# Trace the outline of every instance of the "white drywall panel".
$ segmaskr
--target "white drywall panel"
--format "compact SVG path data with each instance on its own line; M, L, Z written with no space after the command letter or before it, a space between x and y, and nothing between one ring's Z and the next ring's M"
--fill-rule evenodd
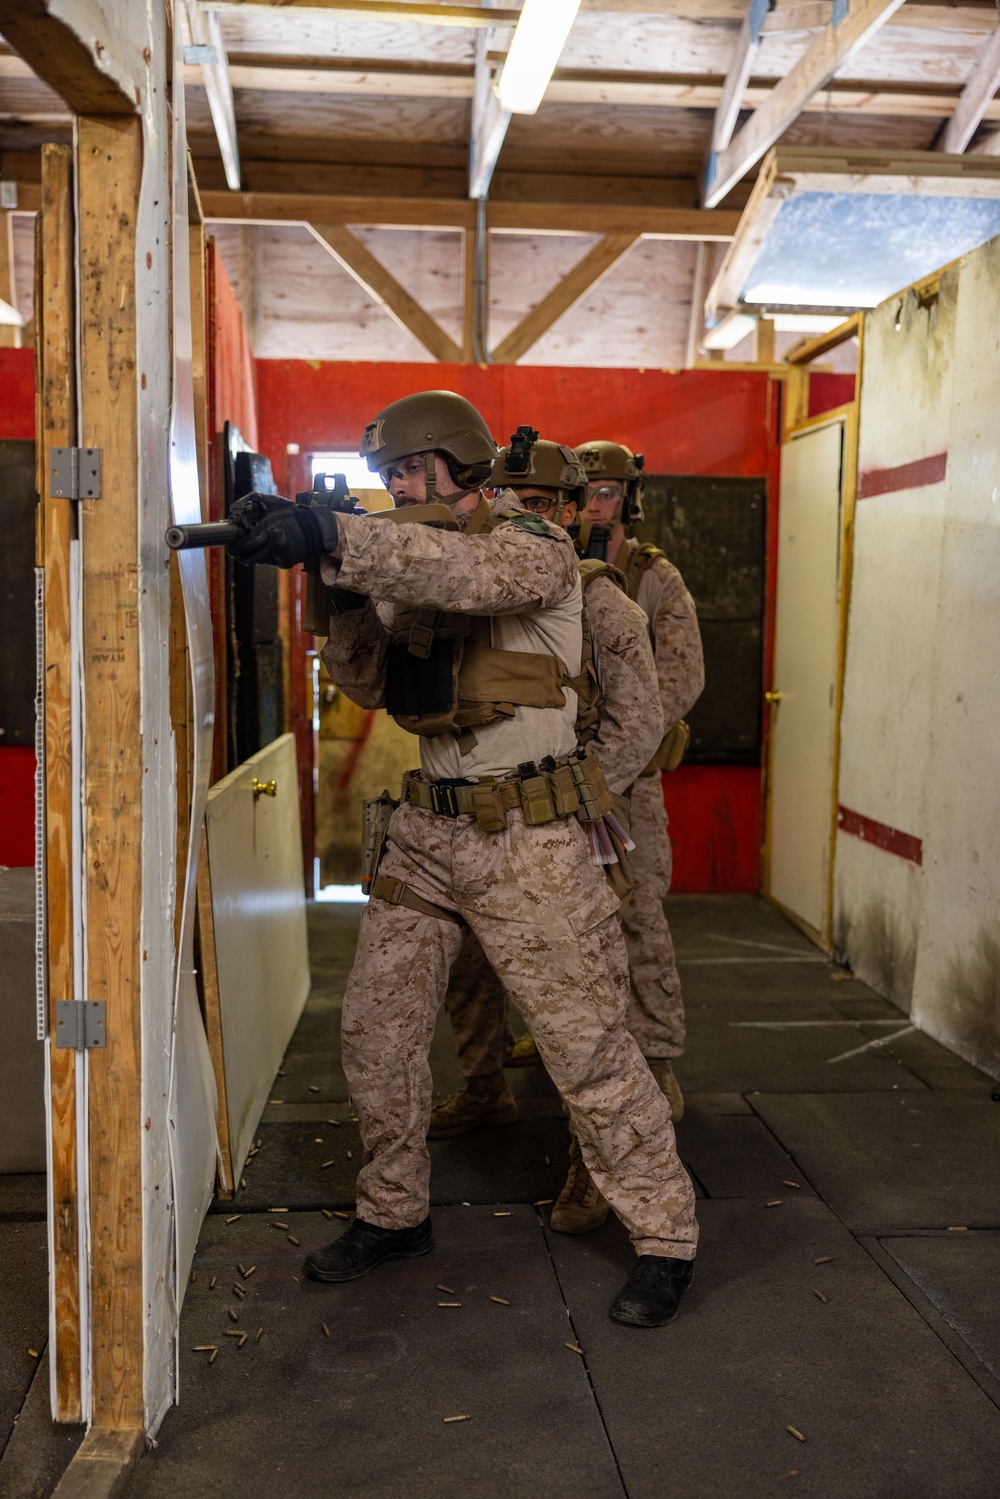
M936 639L936 653L926 805L925 902L914 984L913 1014L920 1026L990 1071L1000 1075L1000 937L997 914L1000 891L1000 748L1000 652L997 645L1000 616L1000 239L995 239L960 262L954 333L954 378Z
M837 946L858 974L911 1012L920 1026L982 1066L1000 1073L1000 944L993 934L1000 877L1000 819L996 783L1000 698L996 637L1000 589L1000 240L972 252L942 275L939 297L923 307L913 292L880 305L866 320L858 471L894 468L947 452L947 472L941 481L858 500L841 740L840 804L922 842L920 864L840 830L836 851L835 922Z
M853 566L841 728L839 803L853 812L921 840L925 837L925 804L945 499L943 483L859 498L855 510ZM859 473L899 468L949 448L955 290L950 283L931 306L922 306L912 292L883 303L866 319L858 462ZM905 1009L910 1009L922 900L923 868L842 830L837 837L835 887L835 942L858 974Z
M209 790L207 828L228 1118L234 1174L237 1180L276 1073L299 1018L310 988L295 741L289 733L273 741ZM254 782L274 784L274 795L254 794Z

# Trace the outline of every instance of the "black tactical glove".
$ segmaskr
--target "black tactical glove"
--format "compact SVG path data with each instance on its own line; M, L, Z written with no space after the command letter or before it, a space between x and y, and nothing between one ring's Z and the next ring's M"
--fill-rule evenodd
M338 539L338 529L334 513L325 507L310 507L284 502L258 521L249 532L230 544L226 552L236 560L247 565L271 564L286 569L318 558L335 547Z
M248 531L268 515L274 513L282 513L291 502L284 497L251 492L235 501L231 507L228 518Z

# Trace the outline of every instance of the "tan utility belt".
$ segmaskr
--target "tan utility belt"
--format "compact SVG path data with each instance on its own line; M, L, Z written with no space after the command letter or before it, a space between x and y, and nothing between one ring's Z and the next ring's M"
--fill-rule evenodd
M576 815L583 822L596 821L612 810L612 797L595 754L578 751L564 759L520 766L517 776L501 780L493 778L427 781L410 772L403 779L401 798L413 805L445 817L475 816L482 831L499 832L507 828L509 811L520 810L527 825L535 826Z

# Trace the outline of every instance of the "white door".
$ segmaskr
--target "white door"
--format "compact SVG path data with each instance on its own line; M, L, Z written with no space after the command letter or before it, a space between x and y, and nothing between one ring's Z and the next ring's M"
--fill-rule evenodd
M828 938L828 901L834 786L836 687L839 631L839 588L844 421L840 419L790 438L782 452L773 690L776 695L770 738L768 895L822 937Z

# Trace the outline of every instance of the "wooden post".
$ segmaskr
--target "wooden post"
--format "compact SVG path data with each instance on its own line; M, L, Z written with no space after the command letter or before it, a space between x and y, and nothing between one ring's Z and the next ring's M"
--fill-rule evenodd
M70 546L76 529L72 501L51 497L48 480L50 447L75 444L75 386L74 239L71 147L47 144L42 147L42 207L37 232L36 303L36 357L38 376L39 563L45 573L45 809L47 969L50 1037L54 1039L56 1002L74 999L72 816ZM50 1356L54 1372L54 1418L60 1422L82 1421L76 1082L76 1051L56 1048L50 1040L52 1253L54 1321Z
M13 232L13 217L10 211L0 209L0 298L14 307L15 303ZM0 346L21 347L21 328L11 324L0 324Z
M131 1429L143 1426L143 1349L141 1087L140 1007L142 888L142 758L138 616L138 467L136 230L142 166L142 127L139 117L81 116L78 121L81 443L102 449L102 497L80 503L83 556L83 670L85 721L85 818L87 999L106 1002L106 1047L88 1053L91 1235L92 1421L101 1428Z
M774 364L775 354L775 328L773 320L765 317L759 317L757 322L755 333L755 359L757 363L769 365Z

